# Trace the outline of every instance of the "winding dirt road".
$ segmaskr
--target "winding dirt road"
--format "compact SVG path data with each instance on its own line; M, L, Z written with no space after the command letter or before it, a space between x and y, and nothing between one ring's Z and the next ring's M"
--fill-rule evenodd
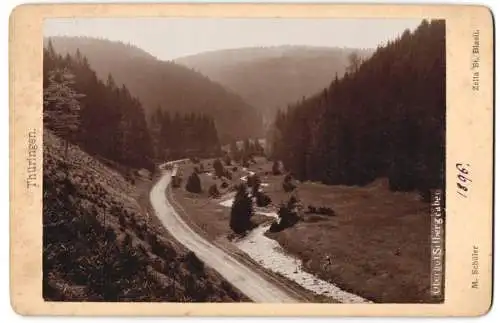
M164 174L152 189L150 193L150 200L157 216L171 235L187 248L192 251L207 265L219 272L226 280L237 288L248 297L255 302L262 303L294 303L299 301L291 296L282 289L274 284L268 281L248 267L232 257L208 241L203 238L191 229L177 213L167 199L165 192L171 180L172 173L176 171L176 164L168 163L174 168L171 170L164 170Z

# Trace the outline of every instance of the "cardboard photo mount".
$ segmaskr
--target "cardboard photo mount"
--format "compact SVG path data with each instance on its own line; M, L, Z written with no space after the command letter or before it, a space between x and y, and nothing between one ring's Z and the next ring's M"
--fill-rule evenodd
M492 303L493 175L493 16L488 7L460 5L401 5L375 4L371 5L321 4L49 4L39 5L19 5L10 15L10 72L10 178L11 210L10 214L11 254L10 272L11 304L16 312L23 315L64 315L203 316L475 316L487 313ZM38 169L38 188L30 190L26 188L27 169L26 162L30 140L37 146L36 163L42 166L42 68L43 20L57 17L184 17L257 18L261 17L306 18L399 18L444 19L446 23L446 212L445 302L441 304L266 304L240 303L223 304L167 303L133 303L45 302L42 297L42 168ZM460 181L460 165L468 165L468 193L466 198L457 193L457 185ZM479 275L472 275L474 268L479 268ZM480 57L474 66L473 57ZM36 137L30 137L30 133L37 132Z

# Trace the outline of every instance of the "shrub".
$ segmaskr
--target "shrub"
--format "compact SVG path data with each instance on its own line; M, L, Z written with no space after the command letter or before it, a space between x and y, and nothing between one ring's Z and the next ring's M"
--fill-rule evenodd
M232 163L231 158L229 155L230 154L226 154L224 157L224 161L226 165L227 166L231 166Z
M280 165L279 161L275 160L273 163L272 170L273 175L281 175Z
M319 214L329 216L334 216L336 215L333 209L329 207L321 207L317 209L317 214Z
M317 207L310 205L308 205L307 213L312 214L316 214L330 216L334 216L336 215L333 209L329 207Z
M175 188L179 188L181 186L182 178L178 176L173 176L172 179L172 187Z
M279 209L278 212L279 221L272 224L269 229L270 232L278 232L283 230L294 225L298 222L299 218L299 217L295 210L291 209L288 205L281 204Z
M294 195L292 195L289 199L286 206L289 209L293 209L297 207L299 202L298 198Z
M197 173L195 172L193 172L189 177L186 184L186 189L188 192L195 193L200 193L202 192L201 181Z
M256 174L252 175L247 177L247 185L250 189L251 187L252 195L255 196L256 196L259 190L261 183L260 177Z
M208 192L210 197L216 198L220 197L220 193L216 184L212 184L209 189Z
M261 207L265 207L269 205L272 201L270 197L264 193L262 192L257 192L256 196L255 194L256 200L256 202L257 206Z
M221 177L224 176L225 172L224 166L220 160L221 159L217 159L213 162L213 166L215 173L215 174L217 177Z
M311 205L309 205L308 204L306 213L312 213L310 214L317 213L316 207Z
M288 193L293 191L296 187L296 186L292 181L292 176L289 174L287 174L284 179L282 186L284 190L284 191Z
M236 172L238 169L237 165L236 167L235 165L232 169L233 172Z
M251 223L250 219L253 213L253 209L252 202L251 198L248 196L245 185L238 185L237 190L231 210L230 223L230 227L234 232L239 234L243 233L251 227Z
M248 160L246 158L244 161L243 159L242 165L243 167L248 168L250 165Z
M226 188L230 185L228 183L224 181L224 182L221 183L221 188L225 189Z

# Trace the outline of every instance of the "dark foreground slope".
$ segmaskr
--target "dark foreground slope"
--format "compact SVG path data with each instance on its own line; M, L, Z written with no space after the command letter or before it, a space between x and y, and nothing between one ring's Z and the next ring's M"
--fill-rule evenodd
M44 136L43 228L43 296L45 300L60 301L135 301L226 302L247 300L244 296L221 278L217 273L203 265L194 254L187 252L170 238L155 216L147 212L147 208L137 202L140 192L117 171L110 168L84 152L77 146L70 146L67 159L63 155L63 141L46 129ZM134 182L146 187L148 182L145 178L137 177Z
M221 140L238 139L258 136L262 134L261 118L257 110L247 103L241 97L209 79L203 75L186 67L170 61L161 61L148 53L134 46L106 40L82 37L51 37L50 39L57 53L75 55L77 50L88 59L90 65L100 79L106 80L110 73L118 85L125 84L133 96L139 99L147 114L151 115L159 106L166 111L188 113L192 112L208 114L214 118ZM244 123L238 122L245 119Z

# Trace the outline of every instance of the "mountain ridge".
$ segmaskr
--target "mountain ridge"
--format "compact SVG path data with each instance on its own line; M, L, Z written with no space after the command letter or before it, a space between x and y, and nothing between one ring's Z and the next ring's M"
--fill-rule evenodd
M349 64L349 54L355 52L361 59L365 59L373 53L373 49L357 49L351 48L298 45L277 45L279 46L235 48L203 52L198 54L181 57L173 60L205 75L212 80L221 84L232 91L238 94L247 102L258 109L267 122L274 117L278 109L285 109L287 105L295 103L303 97L311 95L328 86L336 74L343 74Z
M151 116L158 107L165 111L186 113L205 113L214 117L222 141L255 137L262 134L262 120L258 111L239 96L205 76L189 68L171 61L163 61L150 54L137 46L116 41L87 37L54 36L43 39L46 45L50 39L56 52L63 54L74 54L77 50L86 57L100 79L105 80L110 73L118 85L124 84L134 96L139 99L147 115ZM243 125L235 123L242 117L248 122Z

